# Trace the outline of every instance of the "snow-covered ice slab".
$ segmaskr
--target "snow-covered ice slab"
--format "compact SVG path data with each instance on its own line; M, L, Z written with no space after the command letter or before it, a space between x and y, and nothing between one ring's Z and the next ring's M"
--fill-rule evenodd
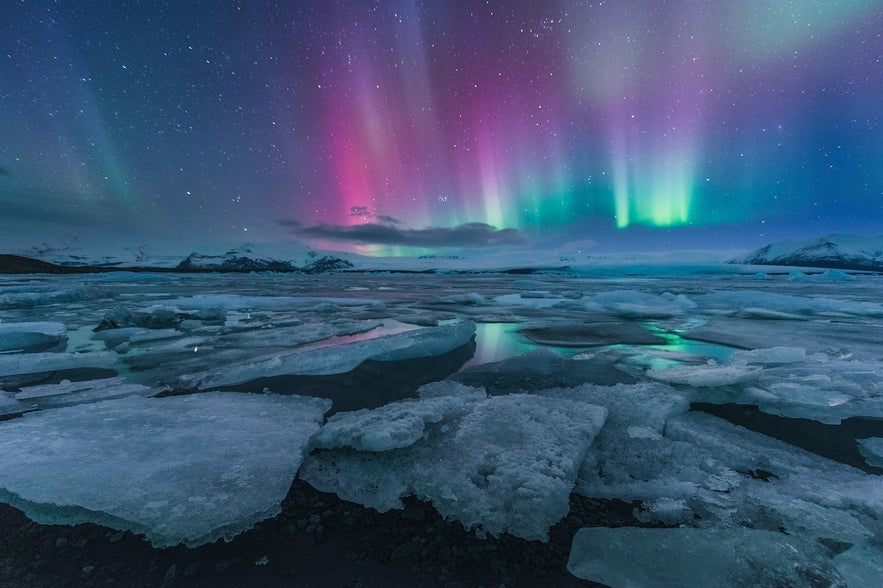
M580 578L617 587L665 588L695 586L774 588L784 586L816 586L845 587L846 583L833 565L825 548L812 541L771 531L743 528L716 529L680 528L583 528L575 535L567 567L570 572Z
M316 436L327 444L335 438L340 445L364 447L393 437L392 433L406 431L401 443L380 443L384 447L399 447L388 451L360 451L347 448L315 451L305 462L300 475L317 488L382 511L403 506L399 498L412 494L433 504L443 516L459 520L465 527L495 534L506 532L528 539L547 540L549 528L568 513L570 493L582 458L604 421L606 410L583 402L517 394L478 399L481 395L451 382L453 396L447 399L438 394L420 401L403 402L370 411L335 415L329 432ZM364 432L353 434L357 426L364 427ZM401 446L416 438L412 445Z
M252 360L247 363L235 364L219 368L213 372L182 377L182 381L185 385L208 389L239 384L259 378L287 375L324 375L344 373L350 371L366 360L393 361L440 355L468 343L475 334L475 324L470 321L460 321L447 325L417 329L395 334L327 347L322 346L277 353Z
M0 500L23 510L32 519L43 524L74 524L87 521L144 535L157 548L182 543L192 547L221 538L228 539L277 513L301 462L308 442L331 403L326 399L216 392L164 398L134 397L26 414L22 419L0 422Z

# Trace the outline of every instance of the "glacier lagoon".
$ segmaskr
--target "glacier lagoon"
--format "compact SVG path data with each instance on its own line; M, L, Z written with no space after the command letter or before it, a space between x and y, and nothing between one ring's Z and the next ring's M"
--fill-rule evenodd
M6 548L0 560L0 579L7 583L102 583L123 573L96 551L138 563L144 586L166 582L269 583L308 579L315 585L371 584L390 577L417 584L583 585L591 580L617 586L641 577L648 586L692 575L699 586L708 569L683 567L699 544L716 542L715 560L727 561L725 585L866 586L883 573L883 466L883 310L879 276L855 274L759 274L733 267L645 268L508 274L500 273L403 274L354 272L323 275L130 274L3 277L0 292L0 500L12 505L0 518ZM334 573L316 567L322 562L339 562Z

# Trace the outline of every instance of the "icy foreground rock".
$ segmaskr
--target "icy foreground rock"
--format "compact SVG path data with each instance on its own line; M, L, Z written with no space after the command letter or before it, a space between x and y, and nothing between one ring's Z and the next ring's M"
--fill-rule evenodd
M843 587L847 585L832 563L826 550L815 542L777 532L744 528L722 530L683 527L663 529L643 528L584 528L577 532L567 566L569 571L580 578L616 587L669 588L676 586L708 586L740 588L747 586L766 588L786 586L820 586Z
M22 419L0 422L0 499L24 511L32 519L43 524L74 524L88 521L146 536L154 546L161 547L183 543L192 547L221 538L229 539L260 521L277 514L300 464L308 442L331 403L317 398L216 392L164 398L132 397L27 414Z
M604 422L607 410L581 402L519 394L484 398L475 391L463 393L466 387L450 383L457 395L446 398L433 394L432 398L382 407L371 411L335 415L328 432L320 432L317 437L327 446L336 438L338 445L352 447L399 447L385 451L361 451L348 448L327 449L314 452L305 462L300 475L315 487L382 511L403 507L400 498L411 494L431 502L442 515L459 521L466 527L496 535L504 531L527 539L547 540L549 527L568 513L570 493L580 464L588 446ZM391 439L394 432L408 431L399 438L415 439L412 444L386 442L378 444L374 439ZM348 432L360 427L360 435L355 437Z

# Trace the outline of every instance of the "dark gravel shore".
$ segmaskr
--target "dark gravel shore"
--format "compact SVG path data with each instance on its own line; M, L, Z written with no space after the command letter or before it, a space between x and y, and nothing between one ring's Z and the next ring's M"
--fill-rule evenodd
M319 492L301 480L296 480L283 504L282 513L227 542L220 541L193 549L182 547L154 549L140 537L91 524L72 526L35 524L14 508L0 504L0 587L127 586L253 586L368 587L379 586L498 587L502 586L559 587L598 586L570 575L565 568L573 535L583 526L643 526L632 515L634 505L619 501L599 501L571 495L571 513L550 530L550 542L527 541L507 535L479 539L456 522L444 521L430 505L413 500L406 501L406 509L382 513L338 499L335 495Z

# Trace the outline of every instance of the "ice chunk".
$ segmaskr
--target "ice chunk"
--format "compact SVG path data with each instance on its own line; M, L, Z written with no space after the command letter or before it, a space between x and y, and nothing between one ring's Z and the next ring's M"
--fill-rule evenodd
M344 373L350 371L366 360L393 361L440 355L468 343L474 335L476 325L468 320L441 326L416 329L392 335L373 338L335 346L292 350L258 358L245 363L237 363L218 368L216 372L184 376L182 380L185 386L195 386L201 389L207 389L244 383L259 378L286 375L323 375Z
M883 438L867 438L858 441L859 445L859 449L868 464L874 466L883 468Z
M49 322L5 323L0 322L0 353L19 352L64 351L67 343L66 328L63 323Z
M672 300L668 298L642 292L625 290L600 293L594 297L593 302L611 314L626 318L668 318L680 316L685 312L683 306L692 306L693 302L685 296L679 299Z
M11 415L18 415L28 410L27 405L16 400L11 394L1 391L0 392L0 417L7 417Z
M569 507L569 496L581 461L588 446L603 423L607 410L581 402L515 394L458 404L448 401L442 420L427 426L421 440L406 448L376 453L340 449L319 451L308 457L300 475L319 489L335 492L343 498L382 510L401 507L400 497L410 494L432 502L442 515L459 520L464 526L493 534L505 532L529 539L546 539L549 527L567 514ZM446 398L442 396L420 402Z
M72 382L68 379L56 384L49 384L20 388L22 389L15 395L15 399L40 408L58 407L123 397L128 396L153 396L168 389L164 387L151 387L135 383L127 383L120 377L93 380Z
M41 287L34 289L8 291L0 294L0 309L17 309L85 301L111 297L112 295L98 287L86 285L74 287Z
M331 403L327 400L294 396L255 395L219 392L162 398L134 397L26 414L24 418L0 423L0 499L24 511L33 520L47 524L74 524L87 521L144 534L157 548L183 543L192 547L221 537L228 539L256 523L281 511L280 505L302 460L302 453Z
M782 293L740 290L736 291L716 292L696 297L696 300L703 309L725 310L755 308L762 308L777 312L806 317L841 317L854 316L883 317L883 305L875 302L836 299L820 297L808 297Z
M580 578L617 587L630 586L668 588L674 586L709 586L741 588L745 586L768 588L783 586L803 586L808 584L846 587L845 582L833 565L824 548L812 541L771 531L744 528L706 529L683 527L666 529L626 528L582 528L575 536L566 569Z
M40 373L79 368L101 368L113 366L116 358L115 354L109 352L59 353L44 352L42 353L12 354L0 354L0 377L5 376Z
M755 379L761 375L761 368L745 365L721 365L713 363L700 366L683 366L651 370L647 371L647 376L665 383L685 385L696 387L718 387L744 383Z
M806 350L801 347L786 347L781 346L769 348L757 349L749 351L737 351L731 356L730 361L736 365L742 363L756 365L777 365L797 363L801 363L807 360Z

